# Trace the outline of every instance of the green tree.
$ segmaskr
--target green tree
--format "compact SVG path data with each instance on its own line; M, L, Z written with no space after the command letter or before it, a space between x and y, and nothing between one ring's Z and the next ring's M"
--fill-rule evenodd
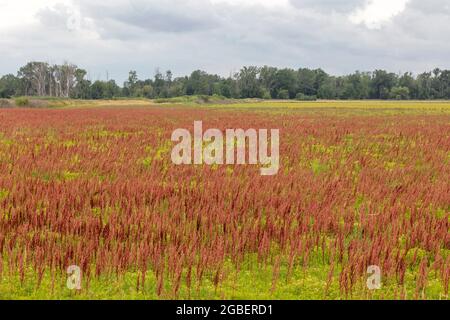
M74 89L71 94L71 97L77 99L89 99L91 95L90 89L91 83L91 82L85 79L87 72L83 69L77 69L75 73L76 84Z
M328 77L322 84L319 89L318 92L318 97L321 99L329 99L329 100L338 98L337 97L337 87L336 78L334 77Z
M187 83L186 84L186 94L189 95L210 95L212 91L210 85L210 81L209 76L206 72L199 70L195 70L188 79Z
M282 95L284 95L284 91L287 91L290 99L294 99L298 91L298 83L297 74L295 70L289 69L281 69L276 72L275 77L274 89L277 94L277 97L280 98L280 93L283 92Z
M316 72L312 70L305 68L303 68L298 70L298 92L302 93L306 95L313 95L317 94L316 83Z
M418 97L418 89L417 82L412 73L410 72L405 72L399 79L398 83L399 87L403 87L408 88L410 98L415 99L419 98Z
M421 74L420 74L417 79L418 91L418 98L426 100L427 99L431 99L432 97L432 77L431 72L426 72Z
M0 78L0 98L10 98L18 93L20 86L20 80L12 74L8 74Z
M127 81L124 84L124 94L127 96L132 96L130 97L136 96L136 90L138 89L137 84L139 79L138 78L137 72L135 70L131 70L129 73Z
M276 88L276 82L277 80L276 75L278 70L274 67L265 66L260 69L260 82L261 86L265 89L263 92L263 98L265 94L266 99L267 97L267 91L271 96L271 98L276 98L276 93L277 95Z
M290 98L289 91L285 89L280 89L282 90L279 90L277 98L280 99L288 99Z
M110 80L106 82L103 82L103 94L102 98L107 99L113 99L111 98L119 97L121 93L120 87L116 84L115 80Z
M383 70L376 70L373 75L371 84L372 94L372 98L377 99L389 99L391 90L397 83L397 78L396 74L387 72Z
M262 89L259 82L259 77L260 69L254 66L250 66L242 68L238 74L237 78L237 82L238 88L240 92L240 96L243 98L258 98L262 97Z
M401 100L408 100L410 97L410 91L408 87L396 86L391 89L391 97L392 99Z

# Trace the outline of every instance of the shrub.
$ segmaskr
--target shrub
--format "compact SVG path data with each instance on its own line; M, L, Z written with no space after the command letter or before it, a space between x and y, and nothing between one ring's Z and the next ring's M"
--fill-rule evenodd
M218 103L222 103L228 99L222 95L214 94L212 96L204 95L188 95L170 98L159 98L152 100L156 103L174 103L195 104L199 104Z
M11 104L9 100L5 99L0 99L0 108L7 108L11 107Z
M410 97L410 92L409 88L405 87L393 87L391 90L391 99L402 100L408 100Z
M207 103L209 102L211 97L207 95L199 95L198 98L198 103Z
M29 105L29 99L25 97L19 97L15 99L15 102L16 106L25 106Z
M159 99L155 99L154 102L160 104L173 102L174 103L178 102L173 99L165 98L157 98Z
M272 97L269 90L264 89L262 95L262 99L268 100L272 99Z
M289 91L287 90L280 90L278 94L278 99L282 99L286 100L290 98L289 93Z
M303 94L304 93L298 93L296 96L296 100L303 101L315 101L317 100L317 96L313 95L312 96Z

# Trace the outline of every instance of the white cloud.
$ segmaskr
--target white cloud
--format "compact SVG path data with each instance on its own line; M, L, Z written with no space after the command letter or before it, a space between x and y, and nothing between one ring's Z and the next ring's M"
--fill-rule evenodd
M350 15L350 19L353 23L358 24L364 23L368 28L376 29L381 27L385 23L389 21L392 18L404 11L409 0L369 0L366 4L364 8L360 8L356 10Z
M59 4L68 6L72 6L72 0L14 0L0 0L0 31L9 30L13 28L31 24L35 23L37 21L36 16L39 10Z
M289 0L209 0L214 4L223 4L223 3L232 5L237 6L262 6L270 8L283 7L287 7L291 4Z

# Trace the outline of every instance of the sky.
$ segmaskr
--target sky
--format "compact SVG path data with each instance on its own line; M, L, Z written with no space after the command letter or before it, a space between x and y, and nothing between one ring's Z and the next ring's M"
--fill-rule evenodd
M140 78L151 78L158 67L162 71L170 69L177 77L199 69L225 76L235 72L245 65L321 68L332 74L340 75L357 71L368 71L380 68L395 72L411 71L415 73L431 70L435 68L450 69L450 0L193 0L13 0L0 0L0 74L16 73L18 68L29 61L46 61L52 63L72 62L87 70L91 80L114 78L120 83L126 79L129 70L136 70Z

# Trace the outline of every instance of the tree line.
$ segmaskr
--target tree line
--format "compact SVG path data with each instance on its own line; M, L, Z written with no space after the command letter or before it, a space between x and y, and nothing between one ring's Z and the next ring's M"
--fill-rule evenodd
M171 71L161 72L157 70L152 78L140 80L136 71L130 71L127 79L121 87L114 80L94 81L88 79L86 70L69 63L54 65L44 62L29 62L18 70L17 75L10 74L0 77L0 98L8 98L16 96L42 96L81 99L108 99L124 97L156 99L195 95L216 95L228 98L295 99L300 100L331 99L396 99L400 100L415 99L419 100L450 99L450 70L435 69L431 72L425 72L416 76L409 72L398 74L382 70L376 70L372 72L358 72L342 76L333 76L320 69L311 69L303 68L297 69L253 66L245 67L229 77L224 77L197 70L186 76L174 78Z

